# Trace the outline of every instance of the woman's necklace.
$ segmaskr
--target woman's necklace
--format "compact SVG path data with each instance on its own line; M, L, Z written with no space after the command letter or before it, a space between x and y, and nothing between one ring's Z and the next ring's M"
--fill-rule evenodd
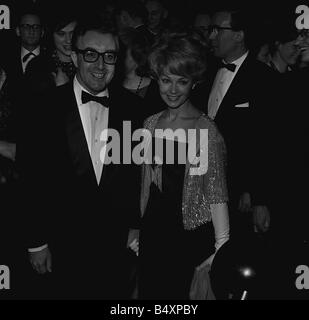
M74 76L76 71L75 67L72 61L68 62L64 62L60 60L58 56L56 51L55 50L52 56L56 67L56 68L60 68L70 79L73 79Z
M137 88L135 92L137 94L139 90L143 80L143 77L140 77L140 80Z

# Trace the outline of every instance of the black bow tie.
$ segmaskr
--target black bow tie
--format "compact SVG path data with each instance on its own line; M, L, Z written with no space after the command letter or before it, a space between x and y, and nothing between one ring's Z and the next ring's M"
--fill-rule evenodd
M234 72L236 68L236 65L232 63L228 64L226 64L222 62L219 64L219 68L225 68L232 72Z
M90 101L94 101L108 108L109 106L109 100L106 96L100 97L92 95L84 91L82 91L82 97L81 95L82 104L88 103Z
M30 52L28 53L22 58L22 62L25 63L32 55L35 56L36 56L34 53Z

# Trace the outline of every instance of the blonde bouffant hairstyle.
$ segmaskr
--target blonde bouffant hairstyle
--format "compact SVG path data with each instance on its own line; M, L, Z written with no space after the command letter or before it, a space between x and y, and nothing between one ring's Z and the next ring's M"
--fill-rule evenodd
M161 37L153 47L149 56L149 63L152 77L157 80L160 76L166 72L192 79L193 83L199 82L203 79L206 69L206 61L204 51L202 45L195 39L186 33L170 33L166 32Z

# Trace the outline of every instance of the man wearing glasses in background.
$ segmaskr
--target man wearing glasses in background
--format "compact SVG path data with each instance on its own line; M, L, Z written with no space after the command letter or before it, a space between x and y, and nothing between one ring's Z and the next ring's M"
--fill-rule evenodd
M8 49L1 53L1 63L7 75L8 87L8 92L15 110L21 110L25 107L24 96L28 94L25 88L25 73L28 63L34 58L39 55L46 53L46 48L42 45L42 41L44 34L44 29L40 13L35 5L32 5L21 10L16 28L16 35L8 45Z
M40 43L44 33L43 27L42 27L40 18L37 14L33 13L27 13L22 16L19 24L16 29L17 36L20 37L21 44L21 48L20 59L23 73L25 73L26 66L30 61L32 59L40 54Z
M269 156L267 142L271 139L265 121L275 106L271 89L272 71L256 59L249 51L250 42L252 38L250 26L248 22L251 16L242 11L226 9L215 13L212 18L212 24L209 29L212 54L218 59L218 65L213 74L209 74L206 83L195 89L197 95L204 94L204 110L216 123L225 140L227 148L227 177L229 192L229 204L231 215L231 239L240 239L239 248L251 247L250 239L254 234L254 229L252 215L264 218L254 220L257 224L255 230L262 233L267 231L269 227L269 214L267 206L268 194L265 185L268 181L267 164L266 160Z
M28 224L31 240L28 244L30 259L33 268L40 274L47 274L52 280L52 285L46 294L48 298L75 299L115 299L128 298L128 255L131 242L128 236L129 227L136 228L139 214L139 169L133 164L123 164L121 152L119 164L103 162L107 156L104 152L104 129L117 130L121 137L121 150L123 146L122 141L123 121L131 121L132 131L142 125L134 121L136 113L141 111L139 101L135 95L127 92L113 81L119 46L117 37L113 29L98 18L85 18L77 24L72 41L72 59L77 69L73 82L57 88L43 100L38 101L37 110L44 108L48 116L43 119L33 119L28 128L26 140L22 145L23 160L25 184L21 190L22 196L32 216ZM36 142L34 148L40 147L39 156L29 157L29 139Z
M18 44L13 43L14 48L3 54L5 62L4 63L6 71L8 75L8 80L13 88L17 91L22 90L23 75L29 62L35 57L41 54L45 50L41 46L42 39L44 35L44 30L40 15L35 6L30 6L21 13L18 24L16 28L16 32Z

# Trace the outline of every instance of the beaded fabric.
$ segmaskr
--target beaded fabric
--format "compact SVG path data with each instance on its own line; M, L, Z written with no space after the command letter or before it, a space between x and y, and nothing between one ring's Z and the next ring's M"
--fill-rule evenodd
M58 56L56 51L54 51L52 55L52 58L55 64L56 68L60 68L68 77L71 81L74 77L76 72L76 69L73 63L74 62L64 62L60 60Z
M208 118L204 113L196 121L195 129L197 129L197 133L202 129L208 129L208 134L207 139L209 144L205 147L200 148L199 138L196 139L196 157L201 157L206 151L208 156L208 161L206 171L202 166L198 167L199 163L195 164L187 159L183 190L182 203L183 227L187 230L193 230L211 220L211 212L210 205L228 202L227 186L225 177L226 157L226 150L224 141L217 129L213 121ZM152 182L159 183L158 187L161 187L160 183L162 174L162 170L158 167L159 172L154 172L150 164L144 163L142 169L141 207L141 213L144 214L148 202L150 186ZM144 126L153 136L158 120L163 112L161 112L146 119ZM193 169L196 174L191 174ZM145 150L147 154L147 142ZM151 137L146 140L151 141ZM190 149L190 138L189 141L188 139Z

